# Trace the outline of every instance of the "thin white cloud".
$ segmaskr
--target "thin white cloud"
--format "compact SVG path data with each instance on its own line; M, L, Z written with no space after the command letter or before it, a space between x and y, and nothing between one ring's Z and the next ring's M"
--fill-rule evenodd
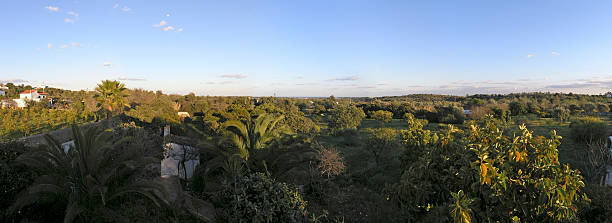
M551 54L556 56L561 55L559 52L553 51L552 50Z
M164 16L169 17L171 15L168 13Z
M165 27L161 30L166 31L170 31L176 29L172 26L168 26L166 27Z
M118 2L117 4L114 5L113 8L118 8L119 6Z
M77 17L79 16L79 14L73 11L69 11L68 13L67 11L67 14L72 16Z
M69 18L65 18L64 21L64 22L74 24L75 22L75 20Z
M21 79L2 79L1 81L0 79L0 83L15 83L13 84L20 83L32 83L32 82L27 80Z
M329 79L329 81L355 81L359 79L359 77L354 75L352 76L343 77L339 78Z
M110 62L107 62L103 63L103 66L106 67L110 67L111 65L111 63Z
M124 77L120 77L118 78L117 79L117 80L128 81L146 81L146 79L144 78L136 78Z
M178 28L177 30L178 32L182 32L183 30L183 28Z
M121 9L122 11L127 12L131 11L131 8L127 7L128 6L123 6Z
M77 42L73 42L72 41L71 46L76 47L82 47L82 44Z
M224 75L220 75L220 77L225 78L241 79L243 79L247 77L246 75L240 74L222 74Z
M525 58L529 58L528 59L533 57L536 55L534 54L529 54L525 55Z
M61 45L60 48L62 49L66 49L68 46L64 44L65 45Z
M154 24L153 27L160 27L165 25L168 23L164 20L160 21L158 24Z
M44 8L50 11L56 12L60 10L59 9L58 7L49 6L45 6Z
M47 48L51 49L52 47L53 49L53 44L49 43L47 44Z

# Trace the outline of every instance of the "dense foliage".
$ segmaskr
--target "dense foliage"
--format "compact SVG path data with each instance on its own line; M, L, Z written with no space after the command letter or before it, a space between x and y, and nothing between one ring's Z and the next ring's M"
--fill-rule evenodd
M356 98L331 97L327 98L227 97L176 95L139 89L129 89L118 81L103 81L95 91L73 91L51 88L38 89L48 92L53 103L29 103L28 109L0 109L0 142L46 132L73 124L99 121L105 114L115 116L104 123L107 130L98 134L85 132L75 147L67 153L60 150L56 142L50 142L51 147L29 148L18 142L0 144L0 199L0 219L10 222L102 221L129 221L174 222L193 221L202 215L213 216L216 208L217 220L235 222L498 222L603 222L612 217L611 188L600 186L612 162L607 141L611 99L601 95L556 94L546 93L453 96L439 95L411 95L394 97ZM163 146L169 142L190 145L189 159L200 159L193 177L176 181L180 190L176 203L165 205L163 192L152 180L160 180L157 158L165 158ZM33 87L11 85L13 89L6 98L18 96L18 92ZM211 201L212 213L193 209ZM167 125L172 135L163 137L162 131ZM60 157L62 161L50 163L49 156ZM122 188L128 188L135 193L121 193Z
M606 139L609 134L607 130L607 124L600 119L595 117L586 117L573 121L570 126L573 139L578 142L585 143L593 143L606 140Z
M144 166L155 160L149 159L134 149L128 150L117 146L125 141L125 139L118 140L112 144L110 132L102 132L95 128L91 128L83 132L75 125L72 129L75 141L66 153L62 145L50 136L46 136L47 146L19 156L16 161L36 171L39 175L30 186L20 194L10 208L13 213L31 205L50 203L62 204L65 208L63 222L72 222L76 220L83 222L100 221L117 221L121 219L116 209L112 208L114 204L130 194L140 194L159 206L164 200L165 189L156 182L139 180L134 177Z
M218 195L217 201L220 207L218 215L218 220L222 222L301 222L307 219L306 204L296 188L288 185L284 183L280 183L262 173L253 173L239 178L225 187Z
M465 133L461 134L450 128L435 142L423 142L419 144L407 144L407 149L404 153L403 165L404 169L400 182L392 187L392 197L402 209L405 216L412 221L431 221L432 217L444 217L462 222L479 221L509 221L532 222L570 220L577 219L578 207L583 201L587 201L586 195L579 190L585 186L578 171L558 162L558 148L560 137L553 132L550 138L536 137L522 125L517 136L508 137L490 121L483 126L471 124Z
M42 133L53 130L67 127L71 124L77 123L83 123L94 120L93 114L73 109L0 109L0 141L4 141Z
M329 129L333 134L337 134L346 129L354 129L358 127L365 116L365 114L362 109L354 106L340 106L335 109L333 113L329 118Z

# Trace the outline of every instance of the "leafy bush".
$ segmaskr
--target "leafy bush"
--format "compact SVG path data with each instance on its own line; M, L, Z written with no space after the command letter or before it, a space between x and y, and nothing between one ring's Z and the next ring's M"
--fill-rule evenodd
M367 133L368 137L366 142L364 146L366 150L372 154L377 165L380 161L380 158L390 151L399 146L399 141L397 135L398 135L396 130L389 128L379 128L375 129L367 129Z
M461 124L464 122L465 118L465 114L464 114L462 109L456 107L450 106L444 106L442 107L436 107L436 112L430 112L426 114L427 118L430 122L434 122L450 124Z
M233 183L226 185L222 191L217 194L217 219L222 222L302 222L307 218L306 203L302 198L296 187L290 186L284 183L280 183L262 173L254 173L236 179Z
M586 143L593 143L606 140L608 135L608 131L606 123L600 119L595 117L583 117L585 118L578 119L574 121L570 124L571 134L572 138L577 142Z
M513 116L523 115L528 113L528 109L526 104L521 102L518 102L514 101L516 102L511 102L509 105L509 109L510 111Z
M360 124L364 117L365 119L365 114L362 109L354 106L338 106L330 117L329 120L329 128L332 134L336 135L345 129L356 129Z
M570 115L570 111L564 108L557 108L553 110L553 112L552 117L560 121L565 121L569 120L571 113Z
M370 117L374 119L383 122L387 122L385 123L391 122L393 115L391 112L382 110L376 110L378 111L373 111L368 114Z
M579 190L585 186L579 172L559 163L557 147L560 143L560 137L553 132L550 138L532 136L532 132L521 126L520 131L516 136L507 136L490 121L481 126L471 124L466 134L454 141L453 131L441 134L440 141L433 143L420 142L426 145L410 151L415 158L403 160L403 172L400 182L389 189L391 198L400 206L407 221L420 222L431 216L444 212L459 221L471 220L475 222L543 222L576 221L579 205L588 198Z

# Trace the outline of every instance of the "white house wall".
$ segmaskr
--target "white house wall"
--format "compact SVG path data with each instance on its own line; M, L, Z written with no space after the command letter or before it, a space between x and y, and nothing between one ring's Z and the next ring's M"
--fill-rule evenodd
M197 155L197 148L182 145L174 143L169 143L164 146L165 153L165 158L161 162L161 177L178 176L183 179L189 179L192 177L196 167L199 165L199 155ZM189 156L185 162L185 172L180 165L180 163L184 156L183 157L185 150Z

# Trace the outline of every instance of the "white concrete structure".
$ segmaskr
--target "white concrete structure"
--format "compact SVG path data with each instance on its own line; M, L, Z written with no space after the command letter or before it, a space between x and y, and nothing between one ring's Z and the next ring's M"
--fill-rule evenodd
M48 93L43 92L39 92L36 90L28 90L20 93L20 98L18 99L12 99L17 103L17 107L22 108L27 107L27 102L30 101L34 101L39 102L43 99L47 98L48 94Z
M178 176L183 179L188 179L192 177L196 167L199 163L199 154L198 149L190 146L187 146L174 143L167 143L164 147L164 158L161 162L161 175L164 179L170 176ZM181 163L184 160L184 168Z

